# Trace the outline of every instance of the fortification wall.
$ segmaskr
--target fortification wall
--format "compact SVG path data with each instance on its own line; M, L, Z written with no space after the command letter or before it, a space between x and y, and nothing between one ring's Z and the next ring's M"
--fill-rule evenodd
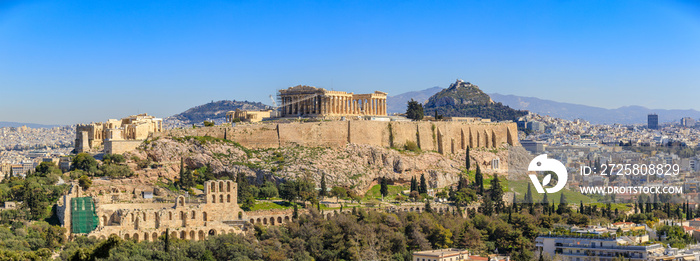
M408 141L416 143L422 150L437 151L444 154L457 153L464 150L468 147L480 147L493 148L505 143L515 146L520 146L517 136L517 125L511 122L505 123L431 122L422 121L418 122L347 121L331 121L327 122L291 123L270 123L232 126L223 126L192 129L178 129L155 134L154 136L171 136L175 137L192 136L208 136L233 140L248 148L276 148L282 146L337 147L342 146L348 143L365 144L386 147L403 147Z

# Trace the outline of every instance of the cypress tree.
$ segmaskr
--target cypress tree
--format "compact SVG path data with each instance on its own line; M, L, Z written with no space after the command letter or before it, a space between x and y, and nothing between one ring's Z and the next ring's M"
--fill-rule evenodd
M323 172L322 175L320 183L320 188L319 195L320 197L324 197L326 196L326 192L327 188L325 177L325 172Z
M533 203L532 193L531 190L531 186L529 182L528 185L527 192L524 199L524 203L531 204Z
M425 174L421 174L420 182L419 193L427 193L427 186L426 181L424 175Z
M386 197L388 194L388 186L387 179L382 177L380 179L380 192L382 196L382 197Z
M484 191L484 184L483 175L481 172L479 165L477 163L476 169L476 173L475 177L477 178L477 182L478 190L481 195L483 195Z
M468 172L470 169L470 149L467 145L466 152L466 158L465 156L466 168Z
M169 228L166 228L166 230L164 242L164 252L169 252L170 240L169 238L170 236Z

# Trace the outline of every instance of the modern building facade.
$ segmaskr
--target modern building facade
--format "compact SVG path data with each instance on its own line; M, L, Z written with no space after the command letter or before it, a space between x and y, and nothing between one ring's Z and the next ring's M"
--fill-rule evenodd
M657 129L659 128L658 123L658 115L656 114L649 114L648 117L648 128L651 129Z
M552 256L558 255L562 260L573 261L611 261L621 257L625 260L637 261L648 260L650 257L658 255L664 252L664 247L660 244L654 244L646 246L642 246L622 245L614 238L583 236L562 236L549 235L537 237L535 241L537 250Z

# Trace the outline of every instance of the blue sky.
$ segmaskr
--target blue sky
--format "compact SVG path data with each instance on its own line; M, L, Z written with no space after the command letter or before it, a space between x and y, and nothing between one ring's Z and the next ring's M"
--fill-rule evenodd
M631 105L669 109L700 109L700 5L691 1L276 1L16 1L0 0L0 120L52 124L70 124L116 118L140 112L166 117L212 100L230 99L269 102L269 96L279 89L301 84L359 93L381 90L391 95L438 86L446 87L458 77L476 84L489 93L512 94L610 108Z

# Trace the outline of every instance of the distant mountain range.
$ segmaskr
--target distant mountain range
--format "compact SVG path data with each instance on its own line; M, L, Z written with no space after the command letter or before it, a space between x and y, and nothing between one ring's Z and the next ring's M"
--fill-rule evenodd
M233 111L237 109L244 110L258 110L269 109L272 107L259 102L222 100L220 101L213 102L193 107L179 114L174 115L170 117L190 124L201 124L203 121L224 118L228 111Z
M700 112L695 110L680 110L650 109L640 106L625 106L615 109L608 109L584 105L565 103L531 97L526 97L511 95L504 95L493 93L490 95L493 100L501 102L513 108L531 111L543 115L570 120L578 118L583 119L595 124L610 124L614 123L627 124L643 124L647 122L647 115L651 113L658 114L660 123L665 122L679 122L682 117L690 117L696 119L700 118Z
M400 94L395 96L391 96L387 97L387 113L405 113L407 109L407 102L412 99L421 103L426 103L429 98L444 89L436 86L434 87L419 91L413 91Z
M5 127L17 127L26 126L30 128L49 128L58 127L61 125L48 125L31 123L27 123L11 122L0 121L0 128Z
M647 122L647 115L651 113L655 113L659 115L659 122L677 122L683 117L690 117L696 119L700 119L700 111L692 110L679 110L651 109L640 106L625 106L615 109L607 109L598 107L576 104L559 102L531 97L527 97L512 95L504 95L496 93L488 94L492 100L496 102L500 102L514 109L526 110L543 115L570 120L580 118L588 121L594 124L610 124L614 123L627 124L643 124ZM426 97L430 97L444 89L440 87L433 87L425 90L408 92L389 97L387 98L388 110L391 113L405 113L407 102L412 98L415 100L425 103Z

